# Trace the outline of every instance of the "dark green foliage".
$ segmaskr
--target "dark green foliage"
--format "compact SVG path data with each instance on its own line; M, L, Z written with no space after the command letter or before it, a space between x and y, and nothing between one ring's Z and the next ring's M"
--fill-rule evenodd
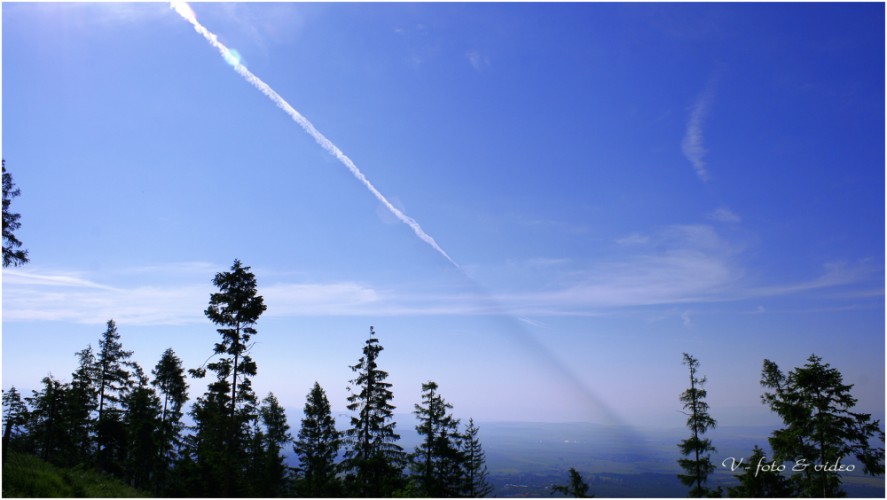
M487 479L488 473L485 461L485 454L478 436L479 429L474 423L473 419L469 419L469 423L464 435L462 443L463 469L463 495L469 497L487 497L492 491L492 487L488 484Z
M341 442L341 437L335 426L335 421L331 414L330 404L324 391L317 381L307 396L300 430L293 448L299 459L300 465L297 471L299 475L296 485L296 492L302 497L328 497L337 496L342 493L340 484L336 477L336 466L335 461Z
M72 380L67 402L67 426L71 439L76 446L75 456L71 457L73 463L91 462L95 454L95 440L96 424L93 415L97 408L98 385L98 366L91 345L77 353L79 364L77 369L72 375Z
M258 296L255 275L236 258L229 272L217 273L212 282L220 291L211 294L208 308L204 312L209 319L222 328L216 329L223 339L215 345L214 354L219 357L206 368L216 373L216 380L210 383L206 394L194 404L191 414L195 420L194 434L189 441L189 452L196 467L200 489L195 495L208 496L237 496L250 494L244 475L255 467L257 443L254 428L258 417L257 400L252 388L251 379L257 372L257 366L249 354L251 337L257 333L254 325L266 308L262 297ZM206 371L201 368L189 371L196 377L203 377Z
M260 458L256 472L257 496L266 497L281 497L286 491L289 480L288 469L284 463L284 458L281 453L285 446L292 442L292 436L290 435L285 413L273 393L269 393L263 401L259 411L264 432L254 432L258 448L256 456Z
M3 191L2 208L3 267L15 266L19 266L29 262L27 250L19 249L22 245L21 241L17 239L14 232L20 228L20 214L11 212L10 207L12 199L20 195L20 190L16 188L14 182L10 173L5 170L5 159L2 162L2 187Z
M424 496L433 497L447 497L460 495L462 485L462 472L461 436L458 432L459 420L453 418L449 411L453 407L443 399L437 391L438 387L435 382L430 381L422 385L422 404L416 404L414 412L419 422L416 429L422 441L413 453L411 467L413 471L413 478Z
M28 424L28 432L29 450L44 460L52 459L57 460L65 456L71 447L65 425L65 410L68 387L50 376L42 379L43 388L39 391L32 391L32 397L26 398L31 409Z
M228 415L230 397L227 381L210 383L208 393L196 399L190 413L194 421L191 434L186 437L187 456L183 460L185 469L189 474L185 477L180 477L179 481L187 484L186 496L235 496L235 488L241 475L232 462L235 457L228 455L230 434L230 419ZM239 437L238 446L242 447Z
M834 497L843 496L840 472L814 471L814 464L834 464L849 456L855 457L862 465L865 473L875 475L884 474L884 449L872 447L871 440L876 437L884 442L884 433L880 428L880 421L872 421L870 414L851 412L857 401L850 392L853 386L844 384L841 373L815 355L811 355L805 365L792 371L786 377L771 360L764 360L761 384L772 391L763 393L762 401L783 419L785 428L774 431L769 440L777 461L794 461L804 459L809 466L792 477L800 496Z
M159 399L153 390L140 366L133 364L133 370L136 378L133 390L127 394L122 402L124 411L123 424L126 430L126 448L125 475L133 486L140 489L151 489L156 486L155 479L160 466L159 430L161 426L160 415L161 410Z
M709 407L705 400L707 393L703 388L706 377L698 378L696 374L699 364L698 360L684 352L683 357L683 363L689 367L690 377L690 387L680 397L685 413L688 417L687 426L692 432L691 437L682 441L679 445L682 455L691 458L682 458L677 461L685 473L677 475L683 484L690 487L689 496L694 497L705 497L711 492L703 486L709 476L715 469L710 453L716 451L710 440L701 437L706 431L716 427L716 421L709 415Z
M7 498L41 498L54 497L109 498L149 497L149 493L134 489L124 484L119 480L100 473L83 464L70 468L60 468L29 454L6 450L3 457L2 486L2 497Z
M773 471L758 471L758 464L769 464L762 449L756 445L751 456L748 461L744 461L742 467L750 467L736 476L739 481L738 486L728 488L729 497L752 498L783 498L793 496L793 492L788 480L780 473Z
M183 445L182 434L184 427L181 421L183 414L183 407L187 400L187 394L188 386L185 379L181 360L177 357L172 349L168 348L163 354L160 360L152 371L154 378L152 384L159 390L162 403L160 418L158 441L160 463L156 480L158 491L164 491L171 466L180 458L180 453Z
M587 483L585 483L581 476L572 466L569 470L570 482L568 485L553 485L551 488L552 494L559 493L563 494L565 496L579 498L589 498L594 496L588 494L589 487Z
M106 329L99 341L99 350L96 356L96 383L98 390L98 405L96 458L99 467L116 475L122 474L122 468L126 455L125 447L126 431L123 425L121 402L131 388L130 372L126 369L129 365L128 359L132 356L132 351L124 350L114 320L108 320Z
M7 450L14 446L17 447L21 446L19 440L24 434L24 429L30 417L30 413L20 394L13 385L9 391L4 391L2 396L3 416L4 425L2 442L3 450Z
M252 327L266 309L262 297L257 295L257 283L254 275L248 266L244 267L239 260L235 259L230 272L217 273L212 282L220 291L211 295L209 305L204 314L214 323L223 327L217 330L223 340L215 345L215 354L223 356L218 362L208 365L208 368L216 372L219 379L231 378L230 416L233 422L238 404L255 406L255 396L251 389L250 377L256 375L256 364L249 355L249 339L258 332Z
M349 367L358 375L351 382L348 409L357 414L351 417L351 428L346 430L346 452L343 467L348 473L346 480L350 495L361 497L380 497L389 496L403 485L402 473L405 457L403 450L397 443L400 437L395 431L393 412L391 384L386 382L387 372L379 369L377 363L378 354L383 350L371 326L370 335L365 344L362 356L356 365Z

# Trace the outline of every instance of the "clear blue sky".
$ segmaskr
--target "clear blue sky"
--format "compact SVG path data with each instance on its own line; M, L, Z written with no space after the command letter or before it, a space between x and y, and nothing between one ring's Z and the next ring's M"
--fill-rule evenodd
M204 362L218 336L204 315L214 276L239 258L255 272L268 309L258 325L256 392L274 391L285 405L299 408L315 379L328 391L334 408L344 409L347 383L371 324L386 347L379 362L391 375L399 412L411 411L424 381L435 380L459 417L483 420L582 421L682 426L678 396L688 386L682 351L696 355L707 378L712 415L724 424L773 420L759 400L761 363L766 357L791 370L815 352L842 371L866 411L884 414L885 103L884 4L194 4L197 19L349 157L392 204L417 221L460 266L456 268L384 207L350 172L236 71L167 4L4 4L2 8L2 154L22 193L13 203L32 263L3 271L3 386L30 390L48 373L69 380L76 351L96 342L108 319L116 319L124 343L148 371L169 346L192 368ZM192 396L203 392L206 382L192 381Z

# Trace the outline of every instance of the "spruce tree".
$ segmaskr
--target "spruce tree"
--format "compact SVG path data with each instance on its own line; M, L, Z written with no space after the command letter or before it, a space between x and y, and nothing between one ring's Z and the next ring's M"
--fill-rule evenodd
M284 462L284 458L281 453L285 446L293 441L289 432L289 428L284 410L272 392L263 400L259 412L264 431L258 441L262 451L260 464L257 495L264 497L275 497L282 496L286 491L289 479L288 469Z
M140 489L153 489L158 485L155 481L159 470L161 457L158 439L158 431L161 427L160 414L161 410L159 398L151 387L148 380L141 367L136 363L132 364L135 383L133 388L126 396L123 401L124 414L123 423L126 430L126 451L125 476L133 487Z
M349 387L348 409L357 414L351 417L351 427L346 430L346 451L343 466L348 473L346 477L351 495L361 497L380 497L389 496L403 484L402 474L405 457L403 450L397 443L401 437L395 432L396 424L393 420L393 412L391 383L385 382L389 374L379 368L377 362L379 354L383 349L375 335L374 329L370 326L370 336L365 343L362 356L356 365L350 367L356 374Z
M99 342L99 348L96 358L96 383L98 390L97 444L96 448L97 460L99 467L118 476L122 473L121 465L125 459L123 447L125 438L120 403L131 388L130 373L127 369L132 352L124 350L114 320L108 320L106 331L102 333Z
M789 482L780 472L772 471L758 471L758 464L765 464L770 463L765 457L763 449L755 445L751 456L747 461L743 461L743 472L734 476L740 481L738 486L728 488L729 497L746 498L783 498L795 496Z
M459 420L453 418L449 411L453 407L438 394L438 385L432 381L422 384L422 404L416 404L414 413L419 421L416 429L422 441L417 447L412 457L413 477L425 497L441 497L458 496L463 485L462 466L464 461L461 452L461 436L458 431Z
M299 459L300 463L298 470L299 478L296 484L296 494L305 497L331 497L341 495L341 490L336 475L336 459L341 441L340 432L335 429L335 421L331 414L330 404L324 391L317 381L307 396L300 429L293 448Z
M216 372L220 380L230 378L230 389L231 393L229 413L232 423L231 439L239 432L236 423L236 416L238 405L246 405L248 411L255 408L256 399L251 387L251 377L256 375L257 367L249 354L251 337L257 333L254 326L266 308L262 296L257 296L257 283L254 275L248 266L244 267L236 258L230 272L217 273L212 282L220 291L211 295L209 305L204 314L214 323L223 327L217 330L223 340L215 345L215 354L222 356L217 362L211 364L207 367Z
M485 461L485 454L478 436L479 430L471 417L463 438L462 455L464 459L463 466L463 474L464 480L463 495L467 497L487 497L492 491L492 487L488 484L487 479L488 473Z
M233 457L229 454L230 422L228 412L230 396L229 387L226 380L212 382L204 395L197 398L189 413L194 422L190 432L185 439L185 453L177 468L177 486L182 496L205 497L235 496L241 477ZM240 435L237 442L242 446ZM238 452L237 459L242 453Z
M31 451L42 459L58 463L64 463L67 452L70 452L69 437L66 429L65 416L68 386L55 379L51 375L43 378L41 382L43 386L40 391L33 390L31 397L25 398L31 409L28 424L28 432Z
M679 443L681 454L691 458L682 458L677 461L686 473L677 475L683 484L690 487L689 496L694 497L702 497L712 492L703 486L709 476L715 469L710 453L716 451L709 439L700 437L708 430L716 427L716 421L709 415L709 405L705 400L707 393L703 387L705 383L705 377L697 378L697 371L699 364L698 360L684 352L683 357L683 364L688 366L690 374L690 387L681 395L680 399L683 403L684 413L688 417L686 426L692 431L691 437Z
M764 359L761 384L773 392L765 392L761 400L783 419L786 428L775 430L769 441L777 461L804 461L805 466L792 477L801 496L829 497L842 496L840 471L828 470L829 465L836 466L848 456L855 457L863 466L863 472L874 476L884 473L884 449L873 447L870 442L876 437L884 443L884 433L878 420L872 421L870 414L852 412L858 400L849 393L853 386L844 384L842 374L816 355L811 355L804 366L784 375L775 363ZM826 470L815 470L817 464Z
M16 237L14 232L20 228L21 224L19 221L21 215L17 213L11 212L10 207L12 199L20 195L20 190L16 188L14 182L10 173L5 170L5 159L2 162L2 188L3 192L2 205L2 235L3 243L2 247L3 261L3 267L15 266L19 266L29 262L27 250L20 249L22 242Z
M29 411L20 394L13 385L9 391L4 391L2 397L3 415L4 425L2 443L3 450L6 450L18 443L18 438L24 434L24 429L29 419Z
M560 493L566 496L578 498L590 498L594 496L588 494L589 486L575 468L572 467L569 469L570 481L569 485L553 485L551 489L553 494Z
M204 494L227 496L235 496L247 493L244 477L247 467L247 450L252 439L251 430L258 417L257 400L252 388L251 378L257 374L257 366L249 354L251 347L250 340L257 332L254 326L266 308L262 297L258 295L256 279L248 266L244 266L236 258L229 272L217 273L212 282L220 291L212 294L205 314L212 322L222 327L216 330L223 339L214 346L215 360L205 366L216 374L216 380L210 384L204 397L199 399L192 410L198 435L192 441L197 458L197 466L202 470ZM205 375L205 369L190 370L193 376L201 377Z
M154 379L152 383L160 393L162 401L162 407L160 417L159 449L162 465L161 469L165 472L178 459L178 455L182 445L182 437L183 425L181 421L183 414L182 409L188 398L187 392L188 388L181 361L176 355L172 348L167 348L152 372ZM165 473L159 479L162 485L165 481Z
M95 455L95 438L96 422L94 415L98 405L97 401L98 391L97 383L98 379L97 363L92 347L89 345L77 353L79 364L77 369L72 375L72 380L67 403L67 419L68 431L72 441L76 446L76 456L71 457L73 462L91 462Z

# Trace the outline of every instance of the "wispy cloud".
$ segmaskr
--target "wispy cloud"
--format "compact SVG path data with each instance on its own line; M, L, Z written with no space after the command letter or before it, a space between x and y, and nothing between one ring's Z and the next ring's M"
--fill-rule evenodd
M728 208L724 207L720 207L709 214L708 217L710 219L718 222L733 223L737 223L741 222L741 218L734 212Z
M689 309L690 304L723 303L807 294L829 290L830 295L854 300L883 297L883 289L866 288L861 295L858 284L870 284L878 272L877 266L839 262L825 264L820 275L801 282L761 285L749 281L737 255L737 246L719 236L712 227L702 225L670 226L646 236L646 242L631 247L631 251L587 264L558 259L528 259L526 265L508 263L503 266L509 273L535 277L518 288L483 290L480 286L442 290L391 285L382 286L354 281L294 282L291 275L267 270L259 276L259 294L265 298L268 318L342 316L455 316L510 315L529 325L545 328L540 318L560 316L600 316L660 306L679 306L681 321L690 326L699 308ZM3 321L65 321L84 324L102 324L112 318L125 325L175 325L205 323L204 309L213 290L208 273L183 275L176 270L192 265L156 265L157 271L146 278L126 270L117 272L109 285L82 272L43 272L3 271ZM261 276L277 276L277 281L265 282Z
M37 273L12 270L3 270L3 280L5 285L33 285L55 287L71 287L91 289L115 290L114 288L104 285L82 278L80 273L52 272Z
M691 163L698 177L703 181L708 181L710 176L705 158L707 151L704 146L703 137L703 127L713 101L713 86L709 85L697 98L691 108L690 115L686 131L682 143L682 151L684 155Z
M467 52L466 55L467 58L472 67L477 71L481 72L487 69L490 65L490 61L489 56L477 49L472 49Z

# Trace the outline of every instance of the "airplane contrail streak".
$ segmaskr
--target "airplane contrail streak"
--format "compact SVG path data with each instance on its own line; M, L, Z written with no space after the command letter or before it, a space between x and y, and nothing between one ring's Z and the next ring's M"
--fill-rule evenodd
M358 168L351 159L326 137L314 127L312 123L295 109L273 89L239 62L238 58L233 55L231 50L219 41L216 35L211 32L201 24L187 2L175 0L170 3L173 9L193 26L195 30L205 38L212 46L218 50L224 59L232 65L235 71L278 106L282 110L286 113L325 150L337 159L394 215L413 230L416 235L442 255L457 268L461 269L459 265L441 248L431 236L424 232L416 220L408 216L394 206L366 177Z

